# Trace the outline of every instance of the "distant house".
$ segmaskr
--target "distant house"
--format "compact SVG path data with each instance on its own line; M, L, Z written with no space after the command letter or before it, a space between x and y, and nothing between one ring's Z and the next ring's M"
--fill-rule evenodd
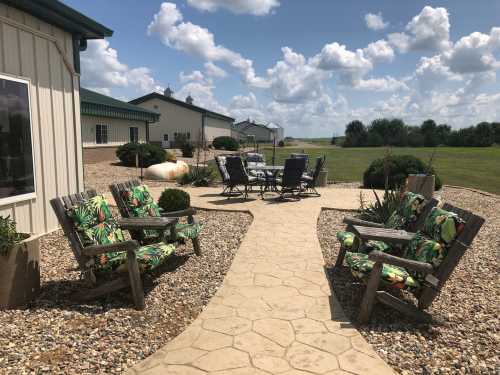
M113 35L111 30L60 2L55 0L3 0L0 4L0 28L1 32L0 55L0 216L9 216L15 220L19 231L41 234L57 229L59 225L49 202L52 198L76 193L84 189L80 113L80 52L86 49L88 39L100 39Z
M175 140L178 135L182 134L192 143L203 142L209 145L217 136L231 136L231 130L234 119L225 115L211 111L193 104L193 98L189 96L183 101L176 99L172 96L173 92L168 88L162 93L152 93L130 101L130 103L146 109L161 113L159 123L150 129L150 142L160 144L166 148L175 146Z
M158 122L160 117L158 113L113 98L87 89L80 88L81 114L83 153L84 163L93 163L104 160L112 160L116 159L116 151L117 147L129 142L137 142L141 143L149 141L149 124Z
M256 142L273 142L275 137L277 143L278 142L284 139L284 131L282 127L278 125L273 123L265 124L261 124L254 122L249 119L238 123L234 125L234 134L238 134L240 138L248 136L254 136Z

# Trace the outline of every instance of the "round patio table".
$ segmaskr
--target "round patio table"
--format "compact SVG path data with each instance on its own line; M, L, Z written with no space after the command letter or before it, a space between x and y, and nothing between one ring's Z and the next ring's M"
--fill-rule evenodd
M276 175L284 170L284 166L274 165L266 165L262 166L257 166L249 167L248 170L258 171L271 172L264 174L265 178L265 182L263 190L261 190L261 195L268 191L276 191Z

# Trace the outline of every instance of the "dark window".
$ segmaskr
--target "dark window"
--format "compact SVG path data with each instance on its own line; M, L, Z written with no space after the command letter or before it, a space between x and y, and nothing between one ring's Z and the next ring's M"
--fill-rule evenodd
M130 142L133 143L138 143L139 141L139 131L138 127L131 127L129 128Z
M168 141L168 134L164 134L163 137L163 139L164 141Z
M108 142L108 127L107 125L97 124L96 127L96 144L107 144Z
M30 110L29 103L28 82L20 80L14 80L0 75L0 199L33 193L35 192L35 185L33 169L34 164L32 150Z
M186 135L186 139L189 140L190 140L191 137L190 132L187 132Z

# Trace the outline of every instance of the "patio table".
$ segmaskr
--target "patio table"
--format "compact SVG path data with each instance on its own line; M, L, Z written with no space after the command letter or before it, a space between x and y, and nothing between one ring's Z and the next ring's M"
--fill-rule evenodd
M265 184L261 194L267 191L276 191L276 175L284 170L284 166L274 165L265 165L263 166L258 166L248 167L249 170L269 172L264 174L265 178Z

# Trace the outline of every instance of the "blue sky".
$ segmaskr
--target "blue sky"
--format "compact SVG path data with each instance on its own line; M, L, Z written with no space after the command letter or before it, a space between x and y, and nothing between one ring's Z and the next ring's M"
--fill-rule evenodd
M114 30L114 36L104 41L90 42L88 50L82 54L82 85L122 99L129 99L170 86L180 100L189 94L194 97L195 103L240 119L250 118L264 122L276 122L284 126L289 136L329 136L342 133L348 120L359 119L368 122L378 117L400 117L414 125L429 117L457 128L483 121L500 120L500 85L497 81L497 72L500 68L500 2L488 0L420 1L380 1L218 0L146 1L120 0L66 0L64 2Z

